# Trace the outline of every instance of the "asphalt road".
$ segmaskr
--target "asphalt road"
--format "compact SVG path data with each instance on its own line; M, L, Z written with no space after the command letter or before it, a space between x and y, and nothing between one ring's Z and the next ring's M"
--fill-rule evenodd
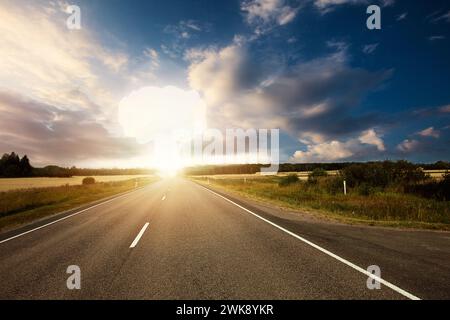
M415 297L423 299L450 299L450 233L442 232L409 231L349 226L306 218L300 214L280 210L238 198L212 192L197 184L180 178L161 181L81 212L75 211L64 219L48 225L44 225L60 217L0 236L0 299L409 299ZM380 290L367 288L368 275L363 273L369 265L379 265L383 280ZM81 290L68 290L66 283L69 276L66 272L69 265L78 265L81 271ZM41 228L24 234L36 227Z

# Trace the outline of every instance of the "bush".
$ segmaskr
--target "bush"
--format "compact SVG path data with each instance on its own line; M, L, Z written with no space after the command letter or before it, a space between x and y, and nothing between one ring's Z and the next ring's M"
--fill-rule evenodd
M428 178L422 169L415 165L406 161L390 162L392 161L381 162L362 164L354 164L342 170L342 173L349 187L357 187L364 184L370 187L384 189L390 186L398 186L403 187L407 185L424 182Z
M362 183L358 188L358 193L363 196L369 196L375 193L376 191L376 189L368 184L366 183Z
M328 176L328 174L325 169L319 168L315 168L308 176L308 183L312 184L316 184L319 178L326 177Z
M83 179L82 182L83 185L91 185L95 184L96 181L95 180L93 177L87 177Z
M324 177L328 176L328 175L327 171L322 168L317 168L313 170L309 175L309 177Z
M339 176L333 176L331 177L327 177L323 179L321 179L321 183L320 183L326 191L328 193L332 195L341 194L343 194L343 178Z
M282 178L281 179L279 182L279 186L287 186L298 182L299 180L297 174L289 174L289 175Z
M425 198L429 198L444 201L450 201L450 174L446 173L441 181L434 180L419 184L411 184L405 187L405 192L418 195Z

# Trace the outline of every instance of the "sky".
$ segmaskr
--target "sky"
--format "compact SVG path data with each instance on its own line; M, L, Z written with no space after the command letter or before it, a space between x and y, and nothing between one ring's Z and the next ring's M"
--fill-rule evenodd
M207 128L280 129L280 161L285 162L331 162L405 159L416 162L450 161L450 1L356 0L176 0L154 1L120 0L62 1L0 0L0 151L27 154L35 167L51 164L85 167L145 167L152 163L169 163L174 154L162 152L156 160L154 138L173 129L200 130ZM366 7L376 3L381 9L381 30L368 30ZM68 29L66 22L70 15L65 11L70 4L81 8L81 30Z

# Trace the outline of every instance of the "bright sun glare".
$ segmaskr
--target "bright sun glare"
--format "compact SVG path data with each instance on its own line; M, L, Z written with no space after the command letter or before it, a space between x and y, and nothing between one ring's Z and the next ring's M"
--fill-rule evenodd
M195 91L183 90L174 86L162 87L145 87L135 91L126 97L122 99L119 105L119 122L123 129L126 136L136 138L139 143L152 145L148 165L157 168L163 175L173 175L183 167L187 165L186 160L181 158L177 146L172 137L178 133L183 132L200 132L206 128L206 106L199 94Z

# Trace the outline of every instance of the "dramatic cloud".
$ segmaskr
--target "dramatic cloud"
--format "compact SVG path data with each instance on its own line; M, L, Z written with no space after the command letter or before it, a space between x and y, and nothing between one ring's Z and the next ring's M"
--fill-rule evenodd
M247 47L234 44L222 49L210 49L196 55L198 59L193 62L189 70L189 80L191 87L203 94L210 109L217 109L219 117L211 120L215 122L219 121L226 125L239 125L243 121L248 124L253 119L254 125L270 122L272 125L277 118L283 119L277 124L293 132L306 131L315 131L323 133L338 134L365 129L372 118L371 114L354 118L349 113L350 109L356 106L365 94L376 87L391 75L391 71L370 72L348 66L345 46L331 55L299 63L285 70L280 66L274 65L275 71L265 65L259 64ZM348 125L341 124L346 121Z
M123 138L113 136L102 126L96 122L86 110L71 111L65 110L12 93L0 92L0 149L5 152L15 151L21 154L27 154L32 160L34 165L57 164L67 166L75 164L90 166L106 162L112 166L125 166L131 163L137 165L145 165L145 160L148 151L145 146L137 144L135 139Z
M120 138L122 130L117 121L117 111L118 103L131 86L154 79L153 73L159 66L159 54L153 49L147 48L138 59L130 59L126 52L119 50L112 50L103 46L94 32L83 25L81 30L69 30L65 23L68 16L65 12L68 3L60 1L18 3L14 1L5 0L0 3L0 32L2 36L0 43L0 79L2 116L0 121L1 151L15 151L28 154L33 161L38 164L95 165L146 165L141 162L133 162L136 157L140 157L143 146L139 146L134 139Z
M68 30L65 24L67 14L62 12L62 3L50 2L45 5L17 5L13 1L5 0L0 5L0 32L2 36L0 43L0 67L2 71L0 75L0 87L7 89L22 92L37 99L66 108L85 108L84 99L80 99L79 95L88 96L92 103L107 108L112 106L115 98L111 90L104 90L103 79L110 77L115 78L125 68L128 62L128 58L126 54L119 52L112 52L101 46L91 33L84 29L75 31Z
M210 126L221 127L281 128L312 148L310 152L314 152L316 144L326 144L341 139L351 139L352 149L347 145L338 145L344 151L340 154L359 154L365 150L354 150L353 145L370 145L379 151L384 151L383 143L371 128L379 122L378 115L372 114L352 115L352 111L366 94L377 87L391 75L391 71L370 72L349 66L345 44L330 43L331 47L337 50L332 54L311 60L301 62L286 69L279 65L275 65L271 68L258 64L253 52L245 45L234 44L222 49L211 48L190 55L196 58L189 70L189 82L192 88L202 93L208 106L208 118Z

